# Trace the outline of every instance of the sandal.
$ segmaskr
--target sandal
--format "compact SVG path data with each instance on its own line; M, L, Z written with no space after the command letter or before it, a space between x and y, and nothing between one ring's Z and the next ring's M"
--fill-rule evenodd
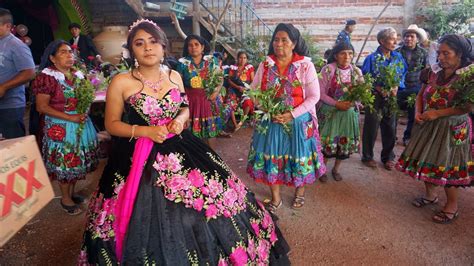
M61 206L65 212L69 215L73 215L71 216L77 215L81 213L82 213L82 209L77 205L76 204L72 206L66 205L61 201L60 202Z
M339 172L335 172L333 169L332 174L332 175L335 181L341 181L343 179L340 173Z
M76 204L80 204L84 203L86 199L81 195L77 194L73 194L71 197L72 201Z
M438 201L438 197L436 197L432 200L429 200L423 197L416 197L412 203L412 205L418 208L420 208L424 207L428 205L433 205L437 203Z
M391 171L395 168L396 162L392 160L390 160L384 163L384 165L385 169L389 171Z
M283 202L281 199L280 201L277 205L273 204L271 200L269 199L265 199L264 202L266 208L270 213L275 214L278 209L282 206Z
M305 202L305 197L303 196L298 196L296 195L293 201L292 208L295 209L299 209L303 207Z
M449 224L453 222L459 215L458 211L454 212L454 213L442 211L440 211L434 215L432 219L435 222L441 224ZM452 215L452 218L448 217L448 215ZM438 218L435 218L436 217Z

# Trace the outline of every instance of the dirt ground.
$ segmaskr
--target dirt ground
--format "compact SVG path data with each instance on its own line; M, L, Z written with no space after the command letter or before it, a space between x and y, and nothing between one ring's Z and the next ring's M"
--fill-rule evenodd
M323 184L319 182L307 187L306 203L303 209L295 211L290 208L294 189L286 187L282 190L284 205L277 213L280 219L278 223L292 249L290 256L293 265L332 265L336 264L355 265L473 265L474 259L474 189L461 189L459 203L460 218L450 225L440 225L432 222L431 218L435 210L441 208L446 199L443 191L439 188L440 202L437 206L420 209L410 206L411 199L423 193L423 184L398 172L384 170L381 163L376 171L366 168L360 163L360 156L356 154L343 163L341 170L344 180L338 183L330 177L329 182ZM58 197L52 201L12 239L4 247L0 248L0 265L74 265L80 248L85 221L84 214L77 216L68 216L60 209ZM218 139L217 150L231 167L244 181L260 200L270 196L269 189L264 185L253 182L245 172L246 161L252 130L245 127L228 139ZM78 185L81 194L90 195L95 188L106 161L102 160L99 169ZM377 159L381 148L378 140L375 151ZM401 154L403 147L397 144L396 149L397 156ZM332 169L333 161L329 161L328 169ZM399 126L399 137L404 126Z

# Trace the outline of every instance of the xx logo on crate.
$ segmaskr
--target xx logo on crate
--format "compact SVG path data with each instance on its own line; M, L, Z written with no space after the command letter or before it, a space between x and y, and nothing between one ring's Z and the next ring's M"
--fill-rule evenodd
M22 167L11 173L7 177L4 184L0 182L0 197L3 197L3 207L1 208L0 219L6 216L10 213L12 206L12 202L19 206L32 195L33 188L38 189L42 188L44 186L34 177L35 169L35 160L32 160L28 165L28 170Z

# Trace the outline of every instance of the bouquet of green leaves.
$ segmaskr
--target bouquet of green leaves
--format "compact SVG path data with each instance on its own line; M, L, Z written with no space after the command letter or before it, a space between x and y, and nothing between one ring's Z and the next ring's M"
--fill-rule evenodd
M384 111L390 114L395 115L398 113L399 109L396 95L393 95L392 92L393 88L398 87L401 79L402 78L402 74L398 72L398 69L402 67L402 62L398 62L393 64L384 65L385 57L381 56L377 56L376 63L378 71L378 75L376 76L376 80L378 84L382 84L381 91L383 96L388 96L388 105L383 107L383 111Z
M215 92L217 87L222 85L222 84L224 77L224 72L218 67L214 67L210 69L209 69L206 74L204 79L203 80L203 86L206 92L207 97L209 97ZM220 92L221 94L222 92L222 87Z
M410 108L415 106L416 102L417 94L415 93L413 93L409 95L406 100L407 106L408 107Z
M374 80L370 74L365 74L363 79L358 79L354 73L351 80L351 84L345 85L346 84L341 84L344 93L340 100L345 101L356 102L360 102L363 106L368 108L373 113L374 107L373 108L375 97L372 92L373 84Z
M452 88L456 90L456 93L453 100L453 106L458 107L465 107L468 105L474 104L474 63L468 66L457 71L459 75L459 79L453 82Z
M77 100L76 110L78 114L86 114L89 110L95 98L95 88L91 81L84 77L81 72L76 72L76 76L74 82L75 93L75 97ZM79 145L79 140L82 134L82 132L85 126L85 122L81 122L78 128L76 133L77 137L77 145Z
M259 88L255 90L249 90L248 94L257 104L259 110L254 110L254 118L256 122L256 130L261 134L266 134L268 128L263 126L261 122L267 121L271 121L274 116L293 110L293 107L289 101L291 100L291 95L282 94L278 96L279 87L273 86L274 87L269 87L265 90L262 90ZM291 128L289 124L282 124L283 128L285 132L289 135L291 134Z

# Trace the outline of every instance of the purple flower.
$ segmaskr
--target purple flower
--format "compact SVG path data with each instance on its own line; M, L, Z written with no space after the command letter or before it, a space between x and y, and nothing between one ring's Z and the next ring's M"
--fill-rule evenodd
M247 251L248 255L249 253L250 259L251 261L255 261L257 253L256 252L255 242L254 242L252 238L249 238L248 240Z
M237 199L237 194L234 189L230 189L225 192L224 191L223 197L224 205L229 207L233 206L235 202Z
M206 211L205 215L208 219L213 218L215 218L217 216L218 210L214 204L210 204L212 205L209 205Z
M185 190L189 189L189 182L184 176L176 174L174 174L170 179L166 181L166 187L170 189L174 192L177 192L181 190Z
M175 102L179 102L181 100L180 91L176 89L172 89L170 92L170 96L172 101Z
M230 256L230 260L234 266L235 265L238 266L247 264L248 256L244 248L240 246L235 249L234 250Z
M198 211L201 211L204 205L204 200L201 198L197 198L199 199L194 200L193 204L193 208Z
M146 97L144 104L143 102L143 107L142 109L144 114L149 115L155 114L155 110L159 108L158 104L156 99L152 97Z
M270 237L270 241L271 243L275 243L278 239L274 228L273 227L271 233Z
M218 195L223 192L223 188L221 183L216 180L210 178L208 187L209 189L209 193L212 198L214 198Z
M198 169L194 169L190 171L188 175L188 179L189 179L192 185L198 188L202 187L204 184L204 178Z
M220 258L218 262L218 266L228 266L228 265L227 261L223 258Z
M260 228L258 222L254 220L254 221L251 222L251 226L257 236L260 234Z
M257 253L259 258L263 261L267 261L269 257L269 251L270 245L267 240L262 239L259 243L258 247L257 248Z
M165 198L171 201L174 201L176 198L176 194L172 193L167 193L169 194L165 194Z
M271 217L268 212L265 212L262 222L262 226L265 230L266 229L271 225L273 224L272 218Z
M180 163L180 161L177 155L173 153L170 153L166 158L167 166L168 170L169 170L174 173L178 172L182 167Z

